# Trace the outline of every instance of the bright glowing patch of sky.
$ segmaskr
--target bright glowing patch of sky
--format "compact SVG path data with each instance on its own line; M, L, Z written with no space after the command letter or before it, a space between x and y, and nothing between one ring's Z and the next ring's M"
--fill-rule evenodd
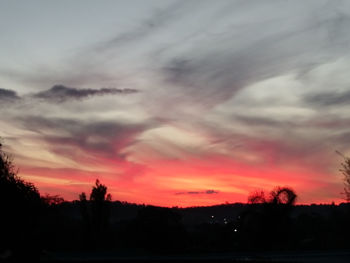
M22 177L35 183L42 193L59 194L69 200L76 199L81 191L88 191L97 177L107 185L115 199L160 205L206 205L226 202L245 202L249 192L257 188L270 189L278 185L287 185L296 189L301 203L341 201L342 177L338 170L342 160L335 150L350 156L350 88L348 74L350 67L349 37L350 19L350 3L346 1L203 1L58 1L2 1L0 5L0 135L5 141L6 150L12 154Z

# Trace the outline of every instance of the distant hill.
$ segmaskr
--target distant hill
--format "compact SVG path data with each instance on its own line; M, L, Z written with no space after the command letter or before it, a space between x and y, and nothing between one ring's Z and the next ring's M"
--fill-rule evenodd
M168 209L178 212L182 217L182 221L184 225L194 225L204 223L212 223L223 224L237 220L238 216L247 209L254 209L254 207L258 207L260 206L255 204L233 203L228 204L222 204L210 206L203 206L183 208L173 207L170 208L160 207L162 209ZM303 214L306 215L318 215L327 218L338 212L345 212L350 209L350 203L342 203L338 205L330 204L294 205L290 217L295 218ZM136 218L140 210L146 207L157 207L155 206L117 201L113 201L111 204L111 224L116 223L119 221L124 221L131 220ZM59 205L59 209L61 213L77 219L81 217L78 200L71 202L65 202Z

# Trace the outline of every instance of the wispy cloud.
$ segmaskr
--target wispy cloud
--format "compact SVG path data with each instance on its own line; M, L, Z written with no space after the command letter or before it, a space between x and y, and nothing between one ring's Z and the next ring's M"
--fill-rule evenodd
M78 100L83 99L94 96L112 95L119 94L127 94L139 92L134 89L124 89L112 88L90 89L80 89L69 87L62 85L56 85L51 88L47 90L39 92L33 95L33 97L41 99L52 102L63 102L69 100Z
M180 192L174 193L177 195L192 195L207 194L218 194L219 192L220 191L212 190L208 190L204 191L192 191L184 192Z
M157 33L160 29L165 28L173 22L177 22L183 15L184 11L191 6L193 7L193 3L190 1L176 1L155 11L142 23L137 26L114 37L108 40L101 42L95 47L95 51L100 53L106 51L122 47L126 45L137 44L141 41L153 34Z
M233 176L264 177L273 184L284 170L294 171L291 177L306 180L310 176L321 182L334 180L329 170L336 171L333 156L335 148L348 153L349 123L347 106L350 102L350 93L347 79L350 57L348 28L350 28L349 3L345 1L307 1L306 5L295 1L222 1L214 4L210 1L179 1L163 2L152 12L152 4L139 5L137 10L131 7L135 20L126 14L120 13L121 24L115 32L116 24L107 24L104 31L95 38L81 37L84 41L71 46L80 47L67 52L59 41L47 50L44 46L45 56L35 56L36 60L27 67L19 60L12 64L0 63L0 76L2 83L13 90L0 89L1 117L1 131L17 140L20 147L33 144L33 137L44 150L35 155L50 161L53 156L75 161L83 166L94 158L93 165L115 167L115 161L128 165L133 162L146 166L165 160L177 160L174 169L183 168L182 174L193 174L193 185L176 187L181 193L168 189L167 194L179 199L194 199L194 195L207 200L210 194L218 194L217 190L202 190L212 187L219 190L218 200L228 192L211 183L200 185L200 180L209 162L215 163L208 177L225 168L225 184L233 181ZM56 31L51 39L63 39L69 47L70 39ZM194 159L202 159L204 168L192 170ZM20 151L30 159L33 155L32 148L28 146L27 151ZM160 174L168 174L170 167L165 165ZM39 50L42 43L32 38ZM97 32L91 31L86 35L97 36ZM221 162L227 158L226 168ZM240 164L246 168L235 170ZM56 50L57 54L50 54L50 50ZM266 168L276 174L268 174ZM184 165L190 159L190 165Z
M58 149L62 149L67 147L76 149L88 153L123 159L126 156L120 152L125 148L136 141L136 136L149 128L154 124L150 123L136 124L114 121L86 121L77 119L61 118L54 118L34 116L25 116L18 119L26 130L41 134L41 139L49 144L52 150ZM66 155L75 154L70 150L62 154Z

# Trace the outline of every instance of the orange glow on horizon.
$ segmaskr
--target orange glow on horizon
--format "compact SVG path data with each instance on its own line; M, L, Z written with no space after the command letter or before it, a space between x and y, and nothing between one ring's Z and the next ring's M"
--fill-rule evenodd
M174 206L183 207L212 205L237 202L246 203L249 193L257 189L262 189L268 192L277 186L288 186L293 188L298 195L298 204L324 203L340 203L342 198L329 198L326 193L338 191L337 185L332 189L324 190L328 186L327 182L321 182L314 179L317 175L310 173L306 176L300 170L286 169L264 166L255 167L223 158L209 161L194 159L185 161L171 160L156 160L152 162L145 169L131 169L129 164L117 168L134 174L125 176L122 172L118 174L113 172L113 165L101 172L85 171L74 169L58 169L21 167L20 177L34 183L42 194L48 193L54 195L58 194L68 201L76 200L81 192L89 193L94 182L97 178L108 187L108 191L112 194L113 200L126 201L132 203L156 205L169 207Z

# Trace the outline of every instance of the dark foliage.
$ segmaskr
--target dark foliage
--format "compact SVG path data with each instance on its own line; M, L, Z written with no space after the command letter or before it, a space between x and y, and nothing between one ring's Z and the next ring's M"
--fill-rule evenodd
M107 187L99 182L98 178L94 185L90 194L90 200L87 202L86 195L84 192L79 195L80 203L80 207L81 213L83 220L83 230L85 238L85 246L89 248L93 248L104 247L108 245L109 221L110 217L111 201L111 195L107 193Z
M344 177L344 192L345 200L348 202L350 202L350 158L346 157L344 157L344 161L341 165L342 167L340 170L342 173Z
M262 249L286 249L291 246L292 234L291 230L292 222L290 215L291 215L292 208L295 203L297 197L294 191L287 187L277 187L271 191L267 198L263 191L258 191L251 194L248 198L248 202L252 204L245 212L241 214L238 228L241 241L239 246L243 248Z
M0 143L0 209L1 213L0 220L0 233L1 231L0 246L1 251L8 250L17 257L22 255L25 250L27 253L27 258L31 256L39 246L38 241L39 240L37 235L38 221L40 215L41 203L39 192L33 184L26 182L16 175L17 173L11 159L2 149L2 145Z
M180 250L185 247L187 242L185 229L181 221L181 215L173 209L150 206L146 206L138 211L137 217L129 224L127 228L126 239L130 247L145 248L152 251L165 252L176 250Z
M44 203L45 204L49 206L56 205L60 204L64 202L64 200L61 196L57 195L51 195L47 194L41 197L41 198Z

